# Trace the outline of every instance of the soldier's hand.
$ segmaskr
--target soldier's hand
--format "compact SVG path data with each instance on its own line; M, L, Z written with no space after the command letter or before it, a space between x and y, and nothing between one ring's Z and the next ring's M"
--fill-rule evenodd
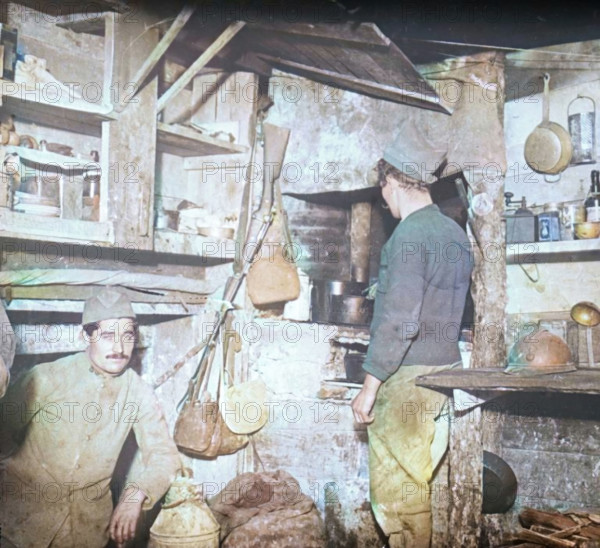
M121 498L112 515L109 528L109 532L112 539L121 547L126 542L134 538L138 520L141 514L142 505L146 497L146 495L136 487L130 486L125 489Z
M368 424L373 422L375 418L372 411L380 385L383 384L377 378L369 374L367 375L362 388L359 393L352 402L351 405L356 422Z

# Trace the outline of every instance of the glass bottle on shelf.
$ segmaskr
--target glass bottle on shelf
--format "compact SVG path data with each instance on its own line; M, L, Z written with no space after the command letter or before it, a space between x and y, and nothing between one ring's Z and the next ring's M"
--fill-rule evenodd
M591 185L589 194L584 203L586 210L586 220L595 222L600 221L600 171L596 170L591 170Z

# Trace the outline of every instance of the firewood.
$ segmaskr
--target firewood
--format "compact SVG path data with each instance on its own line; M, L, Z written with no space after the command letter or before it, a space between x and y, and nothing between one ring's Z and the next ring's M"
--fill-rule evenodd
M554 538L567 538L574 534L579 533L581 529L581 525L574 526L574 527L557 531L555 529L538 525L532 525L530 528L532 531L550 536Z
M580 534L585 537L590 538L588 539L600 540L600 526L596 526L590 525L589 526L585 526L581 528L581 530Z
M519 515L521 523L525 526L540 525L552 528L556 530L562 530L571 528L578 525L575 520L559 512L550 512L537 510L530 508L524 508ZM589 539L600 540L600 526L596 525L586 525L581 527L580 535Z
M530 526L535 524L553 528L559 530L561 530L573 527L577 525L575 521L559 512L549 512L537 510L530 508L524 508L519 515L520 520L523 525Z
M594 540L584 539L581 542L578 537L573 537L573 538L578 540L578 545L577 543L578 548L600 548L600 542Z
M542 534L551 535L558 532L557 529L540 525L535 524L530 526L529 529L535 532L541 533Z
M540 543L543 546L554 548L575 548L578 543L569 540L556 538L538 533L528 529L521 529L514 535L514 538L521 540Z
M566 538L581 532L581 526L579 525L568 529L564 529L560 531L551 534L550 536L557 538Z
M581 516L574 514L572 514L567 517L569 517L575 521L578 525L588 525L590 522L590 520L582 518Z
M570 509L562 513L568 516L572 516L573 515L578 516L582 518L587 519L593 523L600 524L600 514L598 513L582 509Z
M536 543L531 543L527 542L525 543L513 544L509 546L508 545L504 548L540 548L540 544Z
M518 539L513 539L512 543L508 544L504 544L497 548L539 548L540 544L538 543L522 542L517 543L519 544L514 544L514 542L518 542ZM511 542L509 537L505 539L503 539L503 542Z

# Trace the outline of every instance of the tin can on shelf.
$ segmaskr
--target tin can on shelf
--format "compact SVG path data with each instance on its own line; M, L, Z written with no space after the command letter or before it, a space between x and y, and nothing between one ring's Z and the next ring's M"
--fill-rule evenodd
M556 203L550 203L545 205L542 213L538 214L538 241L560 241L560 216L559 205Z

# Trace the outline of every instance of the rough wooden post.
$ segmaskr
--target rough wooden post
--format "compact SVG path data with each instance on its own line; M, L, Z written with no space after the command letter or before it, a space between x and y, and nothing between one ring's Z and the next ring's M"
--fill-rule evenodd
M472 224L472 230L482 248L475 247L475 266L472 278L472 293L475 305L474 348L471 360L471 368L504 366L505 357L504 328L505 319L506 279L504 232L502 220L504 176L506 169L503 127L504 82L503 56L494 52L452 60L445 65L446 71L440 79L438 92L444 97L444 86L461 89L460 98L451 119L451 128L449 160L460 165L471 190L471 205L475 213ZM450 508L447 546L471 548L478 547L481 531L483 446L482 418L486 412L477 407L468 411L455 410L450 439ZM493 424L486 422L486 444L493 444L498 434Z
M105 201L108 219L114 222L116 243L120 247L133 247L137 249L153 249L153 216L157 125L156 112L158 83L155 77L133 98L133 75L143 61L151 53L158 42L158 29L148 28L154 21L141 16L135 23L130 24L112 14L107 17L107 32L112 43L106 53L112 56L112 99L115 105L120 104L123 108L118 121L104 122L101 160L103 176L108 178L107 192L100 198Z

